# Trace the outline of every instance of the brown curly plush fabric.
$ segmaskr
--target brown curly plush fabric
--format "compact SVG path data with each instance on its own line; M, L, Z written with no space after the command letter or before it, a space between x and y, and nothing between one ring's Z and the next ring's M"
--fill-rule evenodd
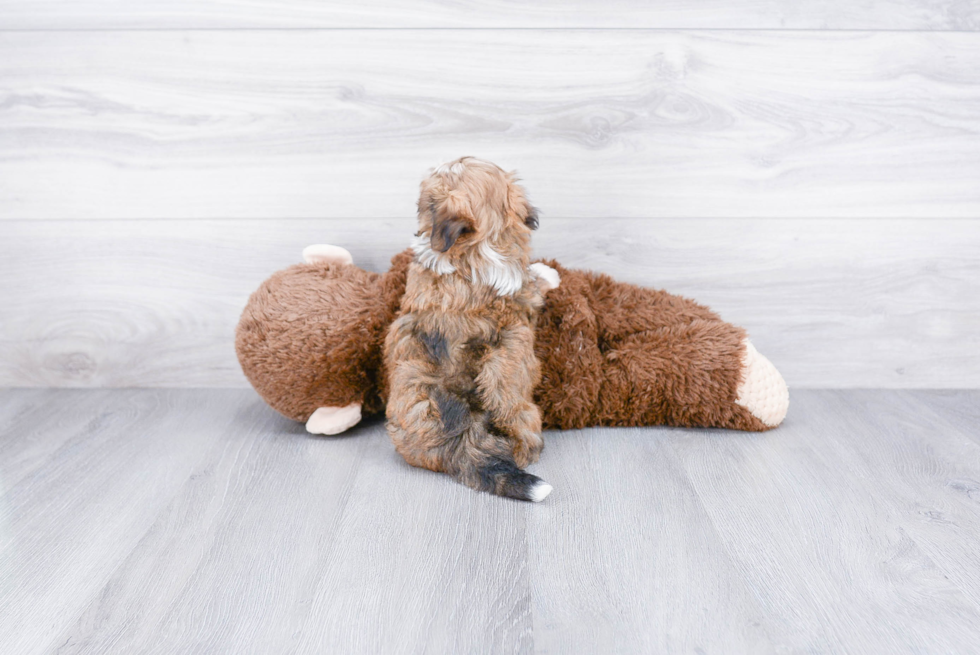
M544 261L561 273L561 286L549 292L537 327L535 351L541 363L542 379L535 393L545 427L569 429L597 425L620 426L661 425L719 427L756 431L771 429L735 401L741 379L745 332L693 301L661 291L620 283L605 275L563 268L554 261ZM366 272L352 265L301 264L276 273L250 297L236 332L236 350L247 379L273 408L293 420L304 421L319 407L339 407L361 401L364 413L382 412L387 393L382 348L385 335L399 308L412 252L407 250L393 257L391 270L382 275Z
M288 418L305 422L318 407L348 405L354 402L362 402L364 414L384 411L385 376L383 366L382 345L388 329L398 311L405 287L405 276L412 255L407 250L392 259L393 270L384 275L367 272L353 265L300 264L275 273L252 294L237 326L235 346L239 361L248 380L268 404Z
M546 305L536 331L536 354L541 363L542 379L535 396L547 427L567 429L598 425L617 426L659 425L721 427L758 431L770 429L735 401L741 378L745 331L724 321L707 308L683 297L615 281L607 275L568 269L548 260L544 261L561 275L561 285L546 295Z

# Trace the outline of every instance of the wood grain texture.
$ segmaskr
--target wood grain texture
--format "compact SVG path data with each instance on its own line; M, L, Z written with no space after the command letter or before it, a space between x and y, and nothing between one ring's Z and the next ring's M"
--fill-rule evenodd
M725 319L748 328L756 346L774 362L792 387L980 387L980 222L964 220L796 221L699 219L590 221L544 217L535 238L536 252L569 266L606 272L621 280L660 288L696 299L720 312ZM413 217L400 220L290 221L9 221L0 223L0 279L20 281L0 286L0 386L74 386L153 387L246 386L233 351L233 330L250 293L274 271L299 262L303 246L323 242L346 246L363 269L387 271L389 258L408 243L415 229Z
M976 505L963 529L956 525L934 526L927 542L915 527L924 519L913 509L923 494L939 500L932 490L943 485L946 472L912 458L894 422L878 423L876 418L883 409L909 428L907 437L923 442L931 439L930 427L918 422L918 408L906 405L892 393L858 392L799 392L793 396L788 420L772 435L713 436L704 431L670 441L733 561L755 592L764 613L786 640L783 645L787 652L963 652L964 645L980 641L980 624L973 619L980 607L947 572L950 561L965 569L974 564L978 533L973 527L980 518ZM907 488L908 468L921 468L923 473ZM852 394L860 400L843 406L835 401ZM960 465L976 473L980 459ZM957 502L947 487L943 503ZM949 547L940 560L933 558L939 548ZM854 457L855 448L872 462ZM897 485L912 495L893 493ZM970 535L968 543L960 543L965 533Z
M903 392L893 397L863 391L821 395L820 400L843 428L844 417L854 417L845 426L851 433L831 428L842 458L848 458L859 475L869 479L878 468L894 469L898 475L889 478L883 491L898 504L906 519L905 529L951 581L980 607L980 495L980 478L976 475L980 462L980 396L960 391L947 395L934 392ZM888 432L893 447L887 451L874 448L862 434ZM894 411L897 404L907 405L907 411Z
M958 432L980 444L980 430L975 429L980 425L980 401L974 396L970 390L919 390L912 394L904 395L910 402L914 400L919 402L923 410L941 418L942 422L955 428ZM964 491L967 491L971 498L976 499L980 496L975 489L969 488Z
M51 407L52 396L48 389L39 389L21 392L4 403L0 417L5 430L17 438L0 441L0 484L9 489L30 475L62 448L69 447L78 437L78 427L75 415L83 409L83 405L100 406L110 400L112 391L107 389L104 394L80 393L67 393L58 395L58 408Z
M102 589L53 639L63 653L123 652L227 652L229 643L245 644L249 653L289 652L297 644L306 625L313 597L328 567L331 548L338 535L334 528L350 498L350 485L367 441L356 438L362 430L354 429L350 438L327 441L309 437L301 427L276 415L251 394L237 392L234 400L204 415L213 421L230 421L230 428L221 432L217 443L193 470L171 503L162 511Z
M392 218L411 212L420 178L430 166L464 154L480 155L521 172L535 201L550 215L573 217L980 217L980 35L973 33L533 30L221 31L0 32L0 218Z
M474 493L460 485L446 484L447 477L408 466L394 451L380 421L370 431L362 465L348 490L350 498L341 521L330 527L336 534L334 550L325 555L327 570L312 602L308 622L299 644L298 653L358 652L371 653L414 653L425 649L435 653L532 653L533 631L526 523L534 508L524 503L499 503L490 495ZM355 562L367 562L367 566L350 565Z
M151 393L87 392L81 405L73 403L70 394L49 392L44 396L48 411L73 428L68 439L54 433L54 441L63 441L39 466L18 481L4 481L0 543L0 642L9 653L23 653L60 646L51 641L65 618L74 616L101 590L121 561L135 547L159 511L167 505L221 432L225 422L211 414L217 406L229 407L232 393L215 391L206 395L160 391ZM0 439L14 457L35 448L30 430L15 431L4 425Z
M594 429L551 433L537 473L555 487L554 496L532 512L529 569L534 591L534 644L536 653L681 653L712 652L722 646L729 653L774 652L781 639L726 549L668 443L684 432L665 429Z
M49 433L56 444L22 480L0 487L0 633L9 652L578 653L970 652L980 639L980 604L974 584L980 508L957 481L980 479L976 424L959 424L980 407L980 391L798 391L785 426L766 434L658 428L551 432L537 472L556 487L542 505L522 504L467 490L444 476L410 468L396 456L380 422L370 422L344 438L313 437L277 416L249 390L10 390L0 392L0 418L23 417L45 404L55 419L37 435L2 424L0 442L5 457L34 452ZM74 431L66 442L57 430Z
M646 2L639 0L617 0L613 2L578 0L553 3L498 0L494 2L430 0L351 0L324 2L313 0L253 0L249 2L210 0L151 0L129 1L107 0L0 0L0 29L237 28L352 28L426 27L477 28L711 28L934 30L980 30L980 8L968 0L875 0L859 2L840 0L809 2L802 0L709 0L692 3L681 0Z

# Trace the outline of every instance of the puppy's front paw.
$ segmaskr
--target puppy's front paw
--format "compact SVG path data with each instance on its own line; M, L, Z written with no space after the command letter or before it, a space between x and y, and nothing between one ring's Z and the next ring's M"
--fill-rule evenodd
M560 275L556 270L542 263L535 263L529 266L537 278L538 286L542 293L557 288L560 284Z

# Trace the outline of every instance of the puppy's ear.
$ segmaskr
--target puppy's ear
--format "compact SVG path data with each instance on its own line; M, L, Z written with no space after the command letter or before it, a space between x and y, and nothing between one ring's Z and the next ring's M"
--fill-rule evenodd
M524 221L525 225L532 230L536 230L539 226L538 210L529 204L527 206L527 214Z
M447 217L438 219L434 222L430 240L432 249L438 252L443 253L449 250L455 243L459 236L469 229L467 223L463 220L457 217Z
M509 209L531 230L536 230L539 225L538 210L527 201L524 189L518 183L516 172L511 172L507 174L509 183L507 203Z
M430 239L430 244L433 250L443 253L449 250L461 235L472 231L470 223L451 210L449 203L432 211L432 229Z

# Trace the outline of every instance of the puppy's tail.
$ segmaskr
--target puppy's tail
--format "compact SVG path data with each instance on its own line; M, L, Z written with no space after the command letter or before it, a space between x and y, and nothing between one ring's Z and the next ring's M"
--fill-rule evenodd
M456 478L471 487L497 495L526 501L539 502L544 500L554 488L542 479L519 468L513 460L505 457L493 457L482 463L474 463L472 467L465 467Z
M445 439L441 454L442 464L441 468L463 484L477 490L515 499L537 502L544 500L552 490L551 486L538 477L524 471L518 467L511 453L511 444L505 436L490 428L485 416L478 412L472 412L465 401L456 395L437 388L434 394Z

